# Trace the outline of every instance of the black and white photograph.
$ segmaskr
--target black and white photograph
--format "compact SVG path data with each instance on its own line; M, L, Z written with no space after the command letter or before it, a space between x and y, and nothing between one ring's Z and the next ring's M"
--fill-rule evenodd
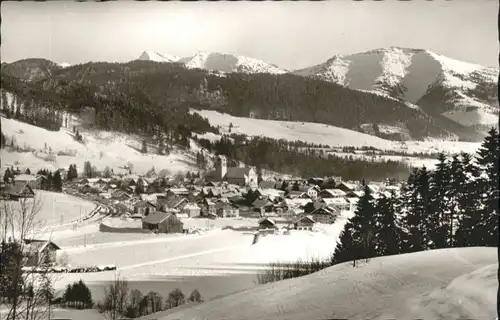
M314 1L1 1L0 148L0 320L312 320L345 319L498 320L499 278L498 241L500 137L499 130L499 2L495 0L374 1L336 0Z

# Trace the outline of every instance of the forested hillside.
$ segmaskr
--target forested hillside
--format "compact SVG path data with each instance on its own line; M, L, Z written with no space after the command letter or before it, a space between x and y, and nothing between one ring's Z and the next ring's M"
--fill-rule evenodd
M407 128L415 140L428 136L443 137L458 128L451 128L439 119L433 118L396 100L368 93L352 90L335 84L288 74L284 75L258 74L238 74L216 75L206 71L197 69L187 69L179 63L159 63L148 61L134 61L127 63L89 63L56 70L42 80L21 83L25 86L30 86L31 93L42 90L48 94L53 93L58 94L56 100L74 112L85 106L95 106L98 117L98 125L108 128L131 130L135 127L144 128L144 124L148 122L147 132L155 132L154 125L165 125L171 128L178 125L187 126L194 132L207 130L207 125L193 116L187 116L187 108L215 109L237 116L297 121L307 121L323 123L351 129L359 130L362 124L388 124ZM8 67L2 67L2 73L13 75ZM141 121L136 120L138 116L142 116ZM136 123L130 123L133 116ZM197 124L187 125L193 122Z

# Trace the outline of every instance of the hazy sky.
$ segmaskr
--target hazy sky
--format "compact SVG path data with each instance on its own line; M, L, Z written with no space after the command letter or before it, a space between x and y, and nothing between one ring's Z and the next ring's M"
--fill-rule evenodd
M58 62L77 63L91 61L127 61L135 59L145 50L181 56L193 55L198 51L213 51L253 57L289 69L300 68L323 62L335 54L355 53L382 47L397 46L428 49L457 59L497 67L498 63L498 0L439 0L429 1L419 0L400 2L394 0L353 2L349 0L332 0L325 2L144 2L121 1L100 3L59 1L39 2L3 2L1 8L1 55L2 61L10 62L31 57L42 57Z

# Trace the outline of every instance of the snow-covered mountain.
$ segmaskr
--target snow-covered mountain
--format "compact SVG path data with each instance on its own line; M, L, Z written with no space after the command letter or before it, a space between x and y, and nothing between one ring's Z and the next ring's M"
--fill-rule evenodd
M139 60L147 60L161 62L177 62L184 63L186 67L191 69L194 68L203 69L225 73L237 72L250 73L261 73L282 74L289 71L257 59L242 56L238 56L213 52L203 52L201 51L192 56L181 58L174 56L168 56L148 51L145 51L139 58Z
M172 55L165 55L150 51L144 51L139 58L139 60L143 60L159 62L177 62L180 58L180 57Z
M334 82L352 89L372 91L397 98L419 106L428 113L441 114L454 121L466 126L485 125L495 125L498 121L497 83L498 77L498 70L474 64L456 60L427 50L391 47L356 54L340 56L336 55L322 64L292 72L297 75L319 78L326 81Z

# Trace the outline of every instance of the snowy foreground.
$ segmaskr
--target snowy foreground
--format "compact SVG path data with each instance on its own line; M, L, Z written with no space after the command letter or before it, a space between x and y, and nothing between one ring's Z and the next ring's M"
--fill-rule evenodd
M223 226L244 227L255 227L258 219L242 218L214 220L202 219L183 219L186 227L202 229L196 234L175 234L159 235L135 233L99 233L98 222L81 225L74 229L56 231L50 234L51 239L61 247L57 257L72 266L105 265L115 265L118 270L93 273L80 273L56 274L55 290L59 295L67 284L83 279L90 287L95 301L102 299L103 288L118 275L127 279L131 288L136 288L146 293L153 290L165 296L176 287L187 293L197 288L206 300L226 295L255 286L257 270L267 266L270 262L329 257L334 250L338 236L346 220L341 218L333 225L318 225L316 231L293 231L288 235L273 235L261 238L257 244L252 245L253 231L222 230ZM103 222L108 225L121 225L120 218L106 218Z
M362 263L357 269L348 263L335 266L307 276L264 285L195 306L187 306L175 311L171 310L140 318L165 320L172 319L239 319L286 319L290 320L339 318L345 319L494 319L496 311L497 270L497 248L461 248L439 250L372 259L368 264Z

